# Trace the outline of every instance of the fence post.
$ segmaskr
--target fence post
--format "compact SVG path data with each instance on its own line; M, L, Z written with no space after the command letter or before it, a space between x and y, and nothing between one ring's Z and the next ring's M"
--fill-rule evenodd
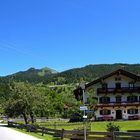
M62 129L61 140L64 140L64 129Z
M56 131L56 122L54 122L54 128Z
M112 140L116 140L115 132L113 130L112 135Z
M10 122L8 120L8 126L10 126Z
M8 125L9 127L13 127L14 126L12 121L8 121Z
M42 128L42 136L44 136L44 128Z

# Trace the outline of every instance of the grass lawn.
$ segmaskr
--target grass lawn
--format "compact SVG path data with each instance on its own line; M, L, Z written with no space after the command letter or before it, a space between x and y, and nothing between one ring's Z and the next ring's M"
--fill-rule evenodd
M132 120L130 121L114 121L114 125L115 124L120 126L120 131L135 130L140 130L140 120ZM91 129L93 131L106 131L106 126L108 122L106 121L104 122L92 122Z
M72 130L77 128L81 128L83 127L82 123L76 123L76 125L72 126L71 123L61 122L56 122L56 128L54 125L55 123L53 122L54 123L50 122L47 122L39 124L42 125L45 127L45 126L54 129L54 126L57 130L58 129ZM132 120L130 121L114 121L114 125L115 124L120 126L120 131L135 130L140 130L140 120ZM91 125L91 131L100 131L98 132L102 131L102 132L104 131L105 133L106 129L106 125L110 122L106 121L102 121L104 122L92 122ZM26 132L26 130L22 130L16 129L14 127L14 129L30 135L37 137L44 140L60 140L60 138L53 138L53 136L47 135L46 134L43 136L41 136L41 133L38 133ZM57 126L58 123L61 124L63 125ZM71 125L70 126L67 126L67 124L69 124ZM69 139L64 139L67 140ZM48 126L49 125L51 126Z
M46 122L44 123L39 124L42 126L42 125L53 129L55 128L61 130L61 129L70 130L78 128L83 128L83 123L72 123L56 122L56 126L54 125L55 123ZM131 120L127 121L111 121L115 124L120 126L120 131L135 130L140 130L140 120ZM91 125L91 130L94 131L106 131L106 125L110 122L108 121L103 121L101 122L92 122ZM57 125L58 124L60 125ZM51 126L48 126L49 125Z

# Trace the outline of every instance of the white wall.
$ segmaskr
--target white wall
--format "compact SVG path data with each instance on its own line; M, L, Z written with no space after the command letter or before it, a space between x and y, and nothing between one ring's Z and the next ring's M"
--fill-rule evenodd
M102 110L104 108L104 109L108 109L111 110L111 114L109 116L111 115L111 117L112 115L115 120L116 116L116 110L122 110L122 118L124 119L128 119L128 116L132 116L129 114L127 114L127 109L134 108L138 108L138 113L139 111L138 115L140 116L140 107L132 106L125 107L121 106L123 107L109 107L98 108L98 109L95 113L97 118L98 117L102 117L102 115L100 115L100 110ZM94 88L94 92L93 95L94 97L98 97L98 104L99 102L99 98L103 96L107 96L110 97L110 102L116 102L116 96L120 95L122 98L122 102L123 102L127 101L127 96L128 96L132 95L132 94L128 93L118 93L112 94L114 93L104 94L97 94L97 90L98 88L102 88L102 84L100 83L95 84L92 88ZM113 75L113 76L108 78L101 82L107 83L108 84L108 88L115 88L116 85L115 84L119 82L121 83L121 87L129 87L129 83L131 82L135 82L134 80L128 77L121 75L120 74L121 80L119 81L115 81L115 79L117 76L118 75ZM140 86L140 82L137 81L135 84L135 86ZM133 93L133 96L134 95L139 97L140 96L139 93Z
M98 108L98 110L94 113L96 114L96 118L106 116L112 116L114 120L115 118L116 120L116 110L122 110L122 119L126 120L125 119L127 120L128 118L128 116L133 116L133 114L127 114L127 110L133 108L134 109L138 109L138 114L134 114L140 116L140 107L130 106L128 107L113 107L115 108L111 107L104 107L105 110L106 109L111 110L111 114L109 115L100 115L100 110L104 109L103 108Z

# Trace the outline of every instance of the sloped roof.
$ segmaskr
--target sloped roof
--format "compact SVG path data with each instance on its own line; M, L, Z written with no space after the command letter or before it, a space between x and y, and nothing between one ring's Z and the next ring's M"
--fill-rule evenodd
M89 87L102 81L103 80L104 80L114 75L120 75L120 74L130 78L136 80L140 81L140 76L137 75L124 70L120 69L117 70L110 73L95 80L87 84L86 83L86 88L90 88Z
M120 69L117 70L112 72L97 79L91 82L86 84L85 87L85 89L87 89L93 86L93 85L98 83L101 82L101 81L106 79L114 75L120 75L120 74L135 80L138 81L140 81L140 76L137 75L127 71ZM78 88L74 90L74 94L77 100L80 100L82 97L82 91L81 87L78 87Z

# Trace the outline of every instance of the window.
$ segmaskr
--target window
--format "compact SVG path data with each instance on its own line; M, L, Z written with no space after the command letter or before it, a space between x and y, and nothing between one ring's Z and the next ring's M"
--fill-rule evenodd
M138 101L138 97L136 96L128 96L127 99L128 102L137 102Z
M109 103L110 101L110 97L100 97L100 103Z
M138 114L138 109L135 109L131 108L133 109L128 109L127 112L129 114Z
M115 81L121 81L121 77L117 76L119 77L115 77Z
M111 111L106 109L102 110L100 110L100 115L110 115L111 113Z
M122 100L121 96L116 96L116 103L121 103L121 98Z
M134 88L134 83L129 83L129 88L132 89Z
M109 87L108 86L107 83L103 83L102 85L102 89L105 90Z
M116 89L121 89L121 83L116 83Z

